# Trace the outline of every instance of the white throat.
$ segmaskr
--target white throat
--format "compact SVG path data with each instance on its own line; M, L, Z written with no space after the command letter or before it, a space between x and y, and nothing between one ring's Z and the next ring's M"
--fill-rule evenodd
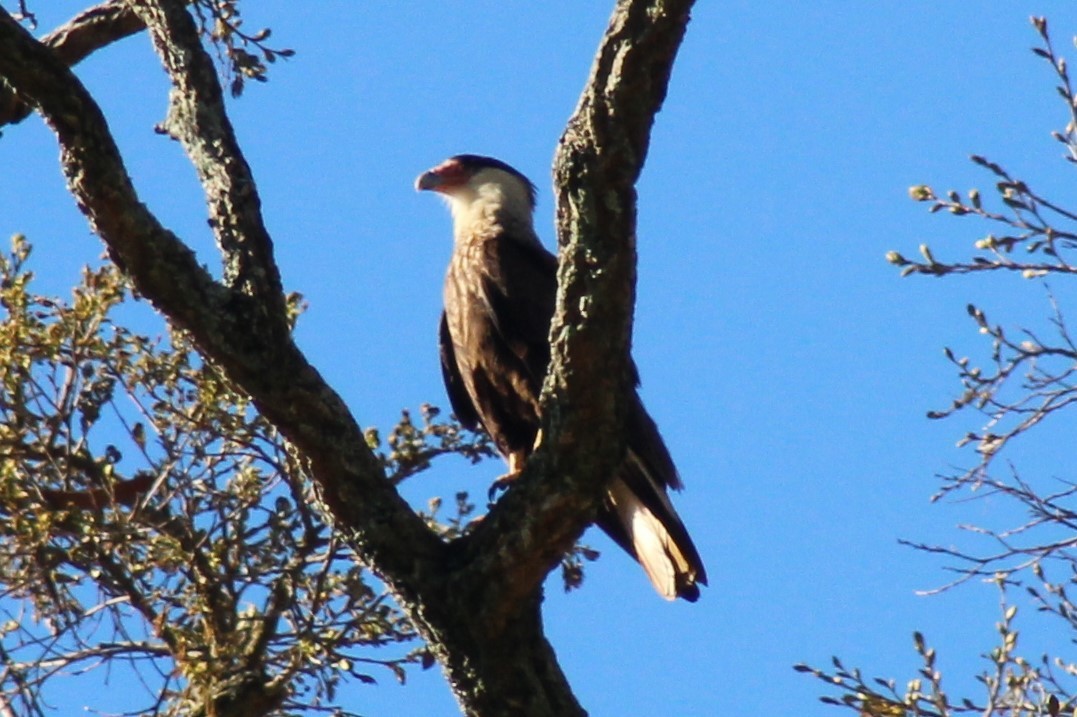
M467 184L447 196L454 222L454 233L457 240L506 230L533 234L532 210L529 189L516 177L502 170L490 168L477 172Z

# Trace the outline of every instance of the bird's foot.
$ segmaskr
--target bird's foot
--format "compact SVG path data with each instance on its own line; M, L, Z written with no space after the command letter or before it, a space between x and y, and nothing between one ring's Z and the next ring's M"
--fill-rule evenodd
M517 469L500 476L493 481L488 490L488 502L493 503L499 494L507 490L511 485L522 473L522 469Z

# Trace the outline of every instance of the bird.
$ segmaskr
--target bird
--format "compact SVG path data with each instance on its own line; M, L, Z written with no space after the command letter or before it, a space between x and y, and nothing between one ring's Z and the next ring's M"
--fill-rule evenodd
M537 188L525 175L497 158L460 153L418 176L415 190L439 192L447 201L453 218L453 248L444 283L438 345L443 378L452 409L460 424L472 430L485 429L510 468L505 481L518 476L539 439L542 410L539 397L550 359L549 329L555 306L557 258L542 245L533 225ZM633 381L625 427L626 457L610 481L595 522L621 547L640 563L656 590L663 598L696 601L707 578L700 555L670 500L667 489L681 490L682 484L670 453L638 394L638 374L632 362Z

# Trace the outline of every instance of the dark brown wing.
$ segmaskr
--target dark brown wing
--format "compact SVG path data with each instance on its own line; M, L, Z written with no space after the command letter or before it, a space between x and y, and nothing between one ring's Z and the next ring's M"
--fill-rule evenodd
M467 391L459 371L452 340L449 333L446 315L444 310L441 315L439 327L439 353L443 379L453 412L462 425L471 430L477 430L481 424L481 420Z
M507 348L521 360L529 373L529 385L536 398L546 374L550 357L549 330L555 303L557 283L556 277L557 259L538 243L505 236L486 244L484 288L492 322Z
M443 374L453 405L462 421L473 419L484 426L504 456L530 452L539 426L539 394L549 361L548 331L556 293L556 260L531 236L516 237L503 233L496 237L478 237L455 248L446 278L444 319L441 334Z
M644 465L648 471L661 486L680 490L682 486L676 467L660 433L657 426L637 395L633 395L626 422L626 443Z

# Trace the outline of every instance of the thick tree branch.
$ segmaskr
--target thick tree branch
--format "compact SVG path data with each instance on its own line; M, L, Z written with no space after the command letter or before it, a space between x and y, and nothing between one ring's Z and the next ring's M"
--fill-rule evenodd
M52 50L60 61L69 66L73 66L95 51L138 32L146 26L123 0L109 0L101 4L83 11L67 22L43 37L40 41ZM21 100L5 86L0 85L0 126L19 122L32 112L32 108Z
M155 46L173 82L168 118L160 129L182 143L197 172L206 194L210 223L224 258L224 280L227 285L255 298L264 330L285 336L289 329L279 273L273 258L272 242L262 220L259 195L250 169L241 151L225 111L223 94L213 62L203 47L198 29L183 0L138 0L132 4L137 15L148 27Z
M61 26L46 35L41 41L53 50L59 59L69 66L73 66L94 52L111 44L141 31L145 26L124 0L109 0L99 5L86 9Z
M561 139L555 165L560 262L558 302L551 332L553 352L545 387L542 444L530 460L525 474L476 530L472 549L489 560L474 568L503 581L510 594L524 595L535 589L590 522L608 479L624 455L621 427L629 383L628 359L634 298L636 196L634 186L644 163L654 117L664 100L672 66L688 22L692 0L621 0L615 9L578 106Z
M340 529L367 563L374 566L401 595L412 598L440 562L444 547L386 481L380 465L365 444L362 433L342 401L304 357L289 337L262 333L250 319L263 311L249 295L218 284L200 265L191 251L173 234L163 227L139 200L98 106L71 72L49 50L36 41L4 11L0 9L0 74L20 95L35 106L55 132L60 143L62 167L71 191L94 229L105 242L111 257L132 279L140 292L179 327L188 331L205 355L217 362L305 456Z

